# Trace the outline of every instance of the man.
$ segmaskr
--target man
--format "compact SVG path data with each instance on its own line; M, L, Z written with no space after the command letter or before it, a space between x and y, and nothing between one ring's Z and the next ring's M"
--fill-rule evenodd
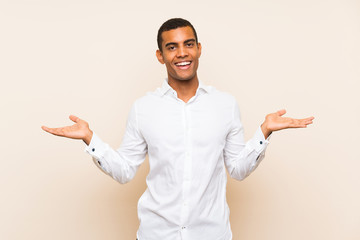
M258 165L263 158L269 135L274 131L289 128L302 128L312 123L313 117L302 119L283 118L284 110L267 115L265 121L258 129L252 139L245 144L243 137L243 129L240 119L238 107L234 97L205 85L197 79L197 70L201 53L201 45L198 41L196 32L191 23L183 19L176 18L166 21L158 31L158 49L156 53L158 61L166 66L168 76L161 88L137 100L133 105L128 118L125 134L120 148L115 151L90 130L88 123L75 116L69 116L75 125L59 128L41 127L46 131L55 135L82 140L87 144L86 151L91 154L96 165L103 171L121 183L125 183L131 180L148 152L150 167L150 171L146 179L147 189L138 201L138 213L140 224L137 234L139 240L187 239L196 240L226 240L233 239L229 222L229 210L226 201L226 167L231 177L241 180L248 176Z

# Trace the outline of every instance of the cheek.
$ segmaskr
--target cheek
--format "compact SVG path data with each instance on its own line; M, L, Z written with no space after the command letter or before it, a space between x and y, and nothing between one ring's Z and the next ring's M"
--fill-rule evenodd
M163 57L163 61L167 63L170 63L171 62L173 58L172 53L165 53L161 56Z
M169 62L166 62L165 65L168 72L175 72L175 68L174 70L172 66Z

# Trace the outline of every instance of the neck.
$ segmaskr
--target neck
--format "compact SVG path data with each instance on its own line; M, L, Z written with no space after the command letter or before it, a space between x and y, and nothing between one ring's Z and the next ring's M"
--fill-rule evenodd
M177 92L178 98L184 101L185 103L193 97L196 93L199 83L197 76L195 76L195 77L189 80L176 80L172 78L169 77L168 80L168 84Z

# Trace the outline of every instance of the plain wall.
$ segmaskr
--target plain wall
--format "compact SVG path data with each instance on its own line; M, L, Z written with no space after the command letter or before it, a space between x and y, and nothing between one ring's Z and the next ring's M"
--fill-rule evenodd
M253 1L112 1L108 0L24 1L0 1L0 105L1 109L0 226L0 240L31 239L109 239L134 239L138 227L137 200L146 188L145 180L148 170L148 160L141 166L135 178L129 184L121 185L100 171L84 151L84 142L52 136L40 129L41 124L53 127L69 125L68 115L74 114L88 121L95 132L115 149L120 146L128 113L134 100L159 87L166 76L165 67L157 62L155 55L157 30L163 22L172 17L182 17L191 21L197 30L203 48L198 74L203 83L233 94L239 102L246 139L250 138L268 113L284 108L288 110L287 116L298 118L315 116L314 124L306 129L286 130L273 134L264 159L256 171L241 182L229 178L227 190L234 240L247 240L360 239L360 187L359 162L360 75L360 2L356 0Z

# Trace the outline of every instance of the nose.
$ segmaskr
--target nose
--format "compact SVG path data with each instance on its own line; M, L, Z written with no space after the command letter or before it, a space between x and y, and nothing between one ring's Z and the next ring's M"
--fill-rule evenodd
M187 50L184 46L180 46L179 48L178 46L177 57L179 58L183 58L187 56L188 55Z

